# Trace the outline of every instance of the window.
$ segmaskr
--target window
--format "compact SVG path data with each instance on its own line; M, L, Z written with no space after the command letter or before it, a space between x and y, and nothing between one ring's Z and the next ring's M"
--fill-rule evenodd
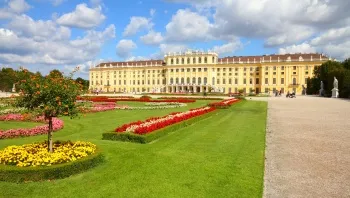
M235 73L235 76L238 76L238 73Z
M221 84L226 84L226 79L223 79L223 83Z
M190 68L187 68L187 72L190 72Z
M281 72L281 75L284 75L284 72Z
M201 68L198 68L198 72L201 72Z
M195 72L196 72L196 68L193 68L192 71Z
M170 78L170 84L173 84L173 78ZM151 84L148 82L148 84ZM148 80L148 81L150 81Z
M281 84L284 84L284 78L281 78Z
M216 58L212 57L212 63L215 63L215 59Z
M114 85L116 85L116 80L114 80Z
M204 68L204 72L207 72L207 68Z
M182 64L184 64L184 58L182 58L181 61Z
M208 84L207 83L207 77L204 77L204 85Z
M268 72L265 72L265 75L268 75Z
M220 73L217 73L217 76L220 76Z
M293 72L293 75L296 75L296 72Z
M297 78L293 78L293 85L296 85L297 84L296 79Z
M170 81L172 81L170 83L172 84L173 83L173 79L171 77ZM148 80L148 85L150 85L150 80Z
M268 78L265 78L265 84L268 84Z
M305 66L305 70L308 70L308 66Z
M238 71L238 68L235 68L235 71Z
M135 85L135 80L133 80L133 85Z
M187 80L187 84L190 84L190 78L188 76Z
M201 57L199 57L198 62L199 63L201 63Z
M250 85L252 85L253 84L252 79L251 77L250 79L249 82L250 80Z
M246 71L246 68L244 68L244 71Z
M276 70L276 66L273 66L273 70Z
M171 60L171 64L174 64L174 62L172 58Z
M246 84L246 78L243 79L243 84Z
M229 84L232 84L232 79L230 77L229 82Z
M273 84L276 84L276 78L273 78Z
M184 78L181 78L181 84L182 84L186 83L184 82Z
M91 85L93 85L93 81L91 81Z
M124 85L126 85L126 80L124 80Z
M229 73L229 76L232 76L232 73Z
M179 71L179 69L176 69L176 73L180 72Z
M176 64L179 64L179 59L177 57L176 62Z
M273 75L276 75L276 72L273 72Z
M172 69L169 71L173 72L175 70Z
M256 84L259 84L259 78L256 78Z
M201 81L201 79L202 78L198 77L198 84L199 84L203 83Z
M269 89L267 88L265 88L265 93L268 93L269 91Z
M266 65L265 70L268 71L268 66L267 67Z
M223 68L223 72L226 72L226 68Z
M217 79L217 84L220 84L220 79Z
M293 66L293 70L296 70L296 66Z
M139 81L138 79L137 84L140 85L140 80Z
M207 57L204 58L204 63L207 63Z
M192 84L195 84L196 82L196 78L194 76L192 79Z
M215 85L215 77L212 77L212 85Z
M229 72L233 71L232 70L232 68L229 68Z
M220 72L220 68L217 68L217 72Z
M119 85L121 85L121 80L119 80Z
M307 75L310 73L307 71L304 73Z
M259 72L259 67L256 67L255 71L258 72Z
M176 78L175 83L178 84L179 82L179 78Z
M235 79L235 83L237 86L238 82L238 79L236 77Z
M193 58L193 64L196 64L196 58Z

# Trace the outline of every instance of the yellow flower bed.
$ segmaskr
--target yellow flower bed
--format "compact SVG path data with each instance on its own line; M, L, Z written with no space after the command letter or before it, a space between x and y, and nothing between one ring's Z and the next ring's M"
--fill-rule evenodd
M73 142L68 141L64 142L54 142L53 147L53 152L49 153L47 150L47 143L45 142L41 143L27 144L20 146L7 146L4 150L0 150L0 164L11 165L22 167L26 167L45 166L49 166L78 160L92 154L96 151L96 145L89 142L85 142L81 141Z

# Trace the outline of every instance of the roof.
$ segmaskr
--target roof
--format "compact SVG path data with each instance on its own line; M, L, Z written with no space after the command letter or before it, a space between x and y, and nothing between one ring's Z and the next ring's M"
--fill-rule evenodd
M162 60L145 60L141 61L134 61L116 62L105 62L101 63L95 67L104 67L106 64L106 67L114 67L131 66L150 66L163 65L164 61Z
M296 60L299 61L299 59L306 60L314 60L314 61L322 59L328 59L328 57L322 54L316 53L310 53L306 54L299 53L295 54L282 54L280 55L276 54L257 56L236 56L220 58L219 57L218 62L248 62L253 63L254 61L257 62L263 61L266 62L276 62L281 61L279 62L284 62L289 60L294 61Z

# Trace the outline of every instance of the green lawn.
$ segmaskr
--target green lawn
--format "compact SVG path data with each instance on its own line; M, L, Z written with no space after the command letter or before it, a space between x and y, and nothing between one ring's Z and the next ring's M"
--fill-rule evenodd
M42 123L30 122L25 122L9 121L0 121L0 129L3 130L13 129L22 128L34 128L32 127L43 125Z
M106 159L105 163L89 171L60 180L21 184L16 184L0 182L0 197L125 197L257 197L262 197L264 161L266 110L267 106L265 102L251 101L246 101L235 104L228 110L220 110L212 117L170 134L150 144L140 144L124 142L101 140L103 132L110 131L120 125L131 121L142 120L151 116L160 116L173 112L201 106L212 101L199 101L186 107L176 109L168 109L152 111L139 111L131 110L102 112L71 120L64 117L65 128L58 132L54 133L54 139L69 140L83 140L90 141L96 144L102 149ZM0 148L10 145L28 143L36 141L44 141L47 136L38 136L18 139L0 140Z

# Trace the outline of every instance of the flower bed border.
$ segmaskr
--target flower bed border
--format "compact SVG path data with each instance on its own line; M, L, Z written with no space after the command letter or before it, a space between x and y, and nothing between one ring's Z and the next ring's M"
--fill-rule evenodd
M203 120L212 116L212 115L217 112L215 110L208 113L182 121L154 131L150 133L148 133L144 135L140 135L128 132L119 133L113 132L102 133L102 139L105 140L119 141L132 142L144 144L149 143L159 138L177 130L186 127L195 123Z
M43 167L21 167L6 165L0 165L0 181L10 182L17 183L21 183L29 181L38 181L47 180L60 179L64 178L83 172L96 166L100 164L104 161L104 157L98 148L94 153L84 158L71 162L49 166Z

